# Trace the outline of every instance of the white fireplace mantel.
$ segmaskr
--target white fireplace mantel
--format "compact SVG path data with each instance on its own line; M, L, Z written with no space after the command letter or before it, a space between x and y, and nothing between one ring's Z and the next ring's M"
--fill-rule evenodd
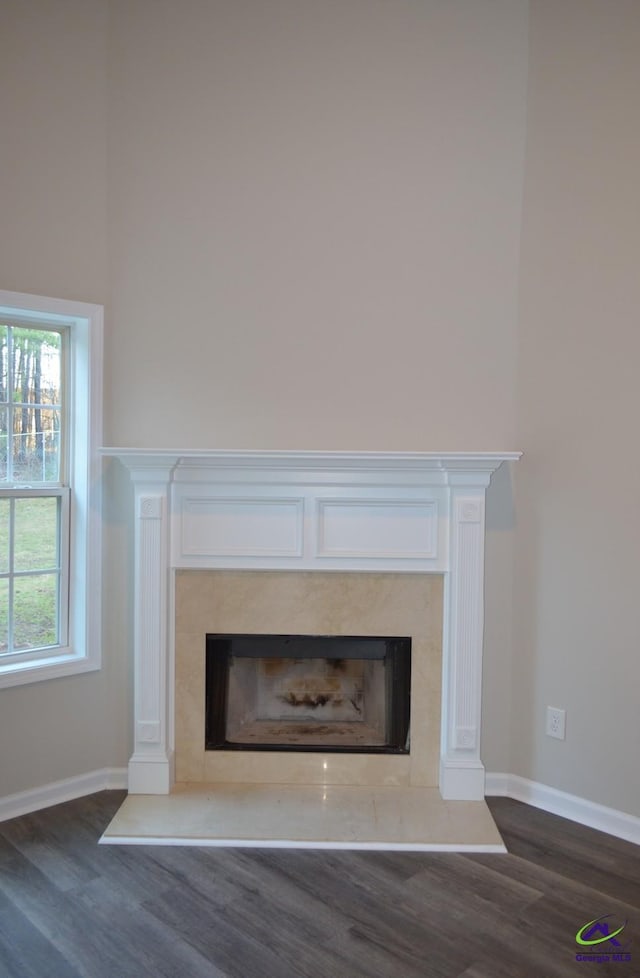
M481 696L484 600L485 492L495 468L521 457L517 452L449 453L182 451L104 448L102 455L117 458L129 469L134 486L135 569L134 574L135 746L129 766L130 793L167 794L173 785L174 715L173 602L172 571L179 568L381 571L444 574L444 608L440 790L443 798L476 800L484 797L484 768L480 759Z

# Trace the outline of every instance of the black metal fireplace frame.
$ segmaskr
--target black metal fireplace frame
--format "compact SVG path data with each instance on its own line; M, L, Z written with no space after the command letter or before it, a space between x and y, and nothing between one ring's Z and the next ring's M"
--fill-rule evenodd
M272 635L213 633L206 635L205 732L205 750L235 750L372 754L409 754L411 667L411 637L381 636ZM226 739L226 724L229 663L232 657L237 655L264 658L312 658L343 659L347 658L384 659L386 667L385 692L387 699L387 720L386 743L382 745L331 745L266 743L246 744Z

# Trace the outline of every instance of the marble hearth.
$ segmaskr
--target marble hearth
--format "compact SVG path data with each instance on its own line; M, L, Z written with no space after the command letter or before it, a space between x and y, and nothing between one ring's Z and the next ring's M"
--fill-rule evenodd
M241 844L286 844L271 837L292 820L296 806L323 819L324 828L313 828L313 817L294 844L364 844L431 848L420 824L453 825L460 817L450 806L459 800L469 810L485 826L475 848L502 848L484 805L484 770L480 757L484 560L484 496L492 473L502 462L518 459L518 453L451 453L175 452L107 449L129 468L135 488L135 745L129 768L129 799L103 841L157 841L173 837L171 827L192 822L200 828L181 840L212 844L247 819L247 803L254 814L254 829L243 834ZM212 632L412 636L411 749L407 756L204 750L204 699L205 635ZM344 830L344 812L359 810L363 824ZM463 844L440 830L440 847L465 848ZM338 815L330 816L329 800L339 798ZM158 829L158 811L165 811L165 829ZM266 830L254 831L260 810ZM208 818L215 826L203 835L202 824ZM166 803L140 796L167 795ZM192 809L197 798L205 809Z

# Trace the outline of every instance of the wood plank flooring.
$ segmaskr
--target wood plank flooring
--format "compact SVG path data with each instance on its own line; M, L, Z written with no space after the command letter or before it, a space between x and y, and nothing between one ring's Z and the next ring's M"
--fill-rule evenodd
M573 975L636 978L640 975L640 848L505 798L488 801L509 851L508 855L450 854L116 846L97 846L97 840L123 800L124 791L103 792L0 824L0 978L328 978L562 978ZM575 936L581 926L606 913L611 926L627 922L618 949L608 941L596 949L602 955L631 954L631 961L577 962Z

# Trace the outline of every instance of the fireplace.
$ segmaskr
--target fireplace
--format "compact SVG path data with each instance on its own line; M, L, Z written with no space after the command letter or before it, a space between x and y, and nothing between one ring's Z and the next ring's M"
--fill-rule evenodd
M129 467L135 487L135 636L135 748L129 764L129 791L141 794L169 794L174 782L333 785L438 786L444 799L482 799L485 772L480 757L484 558L484 499L492 472L503 462L518 459L519 453L365 453L103 450ZM256 634L412 637L410 741L409 754L359 754L353 750L291 751L279 749L239 750L233 746L205 751L205 635Z
M410 637L368 636L208 634L206 640L205 749L378 753L409 753L410 684L411 680L411 641Z

